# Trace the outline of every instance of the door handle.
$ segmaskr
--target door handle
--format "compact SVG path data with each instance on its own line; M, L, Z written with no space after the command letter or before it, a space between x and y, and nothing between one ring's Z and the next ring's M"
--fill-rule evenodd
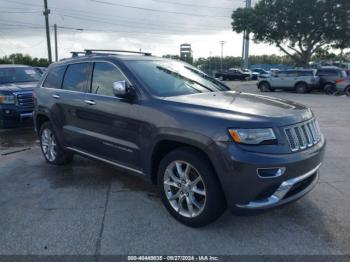
M95 105L96 104L95 101L91 100L84 100L85 103L89 105Z
M61 97L57 94L53 94L52 97L55 99L59 99Z

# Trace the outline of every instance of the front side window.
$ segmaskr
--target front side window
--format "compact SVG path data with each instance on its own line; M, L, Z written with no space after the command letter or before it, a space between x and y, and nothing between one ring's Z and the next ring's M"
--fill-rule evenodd
M87 63L76 63L78 64L73 64L69 65L67 69L64 77L63 84L62 88L66 90L76 91L81 92L85 92L87 84L89 72L89 64Z
M166 97L184 95L207 92L228 91L230 89L223 84L207 75L196 68L182 62L167 60L146 60L144 61L130 61L128 65L137 77L143 82L150 93L156 96Z
M127 80L119 69L115 66L109 63L103 62L96 62L94 66L93 74L92 79L92 84L91 93L96 94L98 94L108 96L114 96L113 89L113 83L118 81Z
M42 78L41 77L34 69L35 68L27 67L10 67L6 68L0 68L0 84L14 83L25 82L34 82L38 81Z
M43 87L48 88L53 88L60 89L61 87L63 77L65 70L66 67L64 66L58 66L53 68L49 71L49 72L44 82Z

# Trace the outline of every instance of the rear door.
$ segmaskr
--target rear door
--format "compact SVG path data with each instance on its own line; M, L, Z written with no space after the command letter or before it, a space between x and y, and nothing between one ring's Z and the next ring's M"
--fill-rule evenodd
M86 103L85 103L90 71L91 63L83 62L81 63L76 63L68 65L64 76L61 90L55 94L53 94L53 98L57 100L59 115L63 116L59 120L59 127L62 131L64 140L66 146L77 148L83 148L85 143L87 143L86 138L86 118L85 109Z
M85 149L89 152L93 154L120 164L125 167L136 168L140 167L140 150L139 131L142 125L139 119L139 111L140 107L136 99L133 101L116 97L113 92L113 82L124 80L131 84L120 69L116 65L109 62L95 62L93 66L90 92L86 96L86 101L91 104L86 104L85 114L88 120L86 131L89 143L85 143Z

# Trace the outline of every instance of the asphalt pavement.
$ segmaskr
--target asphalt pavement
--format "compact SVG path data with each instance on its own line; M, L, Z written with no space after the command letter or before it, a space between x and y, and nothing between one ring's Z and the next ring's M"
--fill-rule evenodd
M227 211L217 222L203 228L189 228L177 222L167 213L158 196L156 188L138 177L128 175L102 163L76 156L72 164L60 167L48 165L42 157L36 136L31 127L6 130L0 130L0 255L21 254L90 254L123 254L182 255L186 254L199 255L247 254L252 255L291 254L306 255L319 254L350 254L350 102L350 98L343 96L338 97L321 94L299 94L282 92L264 93L264 94L297 101L310 106L320 120L321 128L328 142L325 160L321 169L321 178L315 189L296 203L256 216L241 217L233 216ZM258 93L255 84L251 82L229 82L234 90Z

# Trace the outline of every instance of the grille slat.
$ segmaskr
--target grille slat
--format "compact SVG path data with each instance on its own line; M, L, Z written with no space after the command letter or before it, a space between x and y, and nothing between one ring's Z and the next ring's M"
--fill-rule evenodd
M303 150L307 148L309 148L318 143L321 139L321 134L319 126L316 120L314 119L312 120L295 125L285 128L284 129L285 133L291 149L294 152Z
M34 106L34 104L32 96L32 92L27 92L29 93L17 93L16 98L17 96L17 103L19 107L24 108L33 108Z

